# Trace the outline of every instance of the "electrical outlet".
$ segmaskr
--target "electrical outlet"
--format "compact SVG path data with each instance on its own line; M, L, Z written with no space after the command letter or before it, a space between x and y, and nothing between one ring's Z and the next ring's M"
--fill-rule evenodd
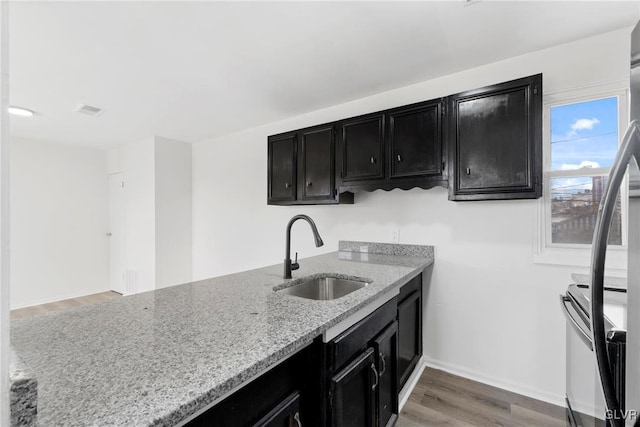
M393 229L391 232L391 234L390 239L392 243L399 243L399 238L400 230L398 229Z

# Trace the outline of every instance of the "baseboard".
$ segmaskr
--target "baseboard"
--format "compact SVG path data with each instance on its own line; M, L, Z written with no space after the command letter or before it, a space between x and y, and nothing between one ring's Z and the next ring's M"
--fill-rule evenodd
M422 356L419 360L410 376L402 389L399 394L399 413L406 403L422 374L427 365L425 356Z
M496 387L515 393L552 404L561 407L565 407L565 395L557 395L542 390L536 389L505 381L501 379L485 375L473 370L462 368L458 366L430 359L425 356L425 365L435 369L441 370L464 378Z

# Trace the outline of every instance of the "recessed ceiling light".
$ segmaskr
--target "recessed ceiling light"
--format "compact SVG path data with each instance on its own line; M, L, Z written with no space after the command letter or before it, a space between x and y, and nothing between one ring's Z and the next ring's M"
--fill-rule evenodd
M34 111L25 108L14 106L8 106L8 111L10 114L25 117L30 117L34 115Z

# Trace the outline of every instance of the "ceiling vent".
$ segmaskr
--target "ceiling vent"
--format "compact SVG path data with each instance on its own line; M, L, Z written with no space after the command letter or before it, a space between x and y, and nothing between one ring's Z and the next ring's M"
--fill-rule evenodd
M81 104L73 110L79 113L88 115L93 116L98 116L104 112L104 109L97 107L85 104Z

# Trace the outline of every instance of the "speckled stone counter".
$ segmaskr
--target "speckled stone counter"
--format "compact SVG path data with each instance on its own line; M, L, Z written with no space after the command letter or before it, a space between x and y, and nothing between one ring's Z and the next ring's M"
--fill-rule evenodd
M421 245L400 244L353 241L339 241L339 252L350 252L367 253L389 255L408 256L429 258L433 259L434 253L434 247Z
M432 256L399 256L341 251L300 260L300 267L289 281L282 280L282 264L111 300L62 312L45 314L11 322L11 338L15 349L38 377L38 421L40 426L172 426L203 409L229 392L310 343L314 338L360 309L402 285L433 263L433 250L424 250ZM304 277L327 273L369 280L371 285L336 300L328 301L308 300L273 291L298 282Z
M10 388L9 392L10 408L10 421L12 426L16 426L27 427L36 425L37 418L37 380L32 370L22 361L13 348L11 348L9 369L10 373Z

